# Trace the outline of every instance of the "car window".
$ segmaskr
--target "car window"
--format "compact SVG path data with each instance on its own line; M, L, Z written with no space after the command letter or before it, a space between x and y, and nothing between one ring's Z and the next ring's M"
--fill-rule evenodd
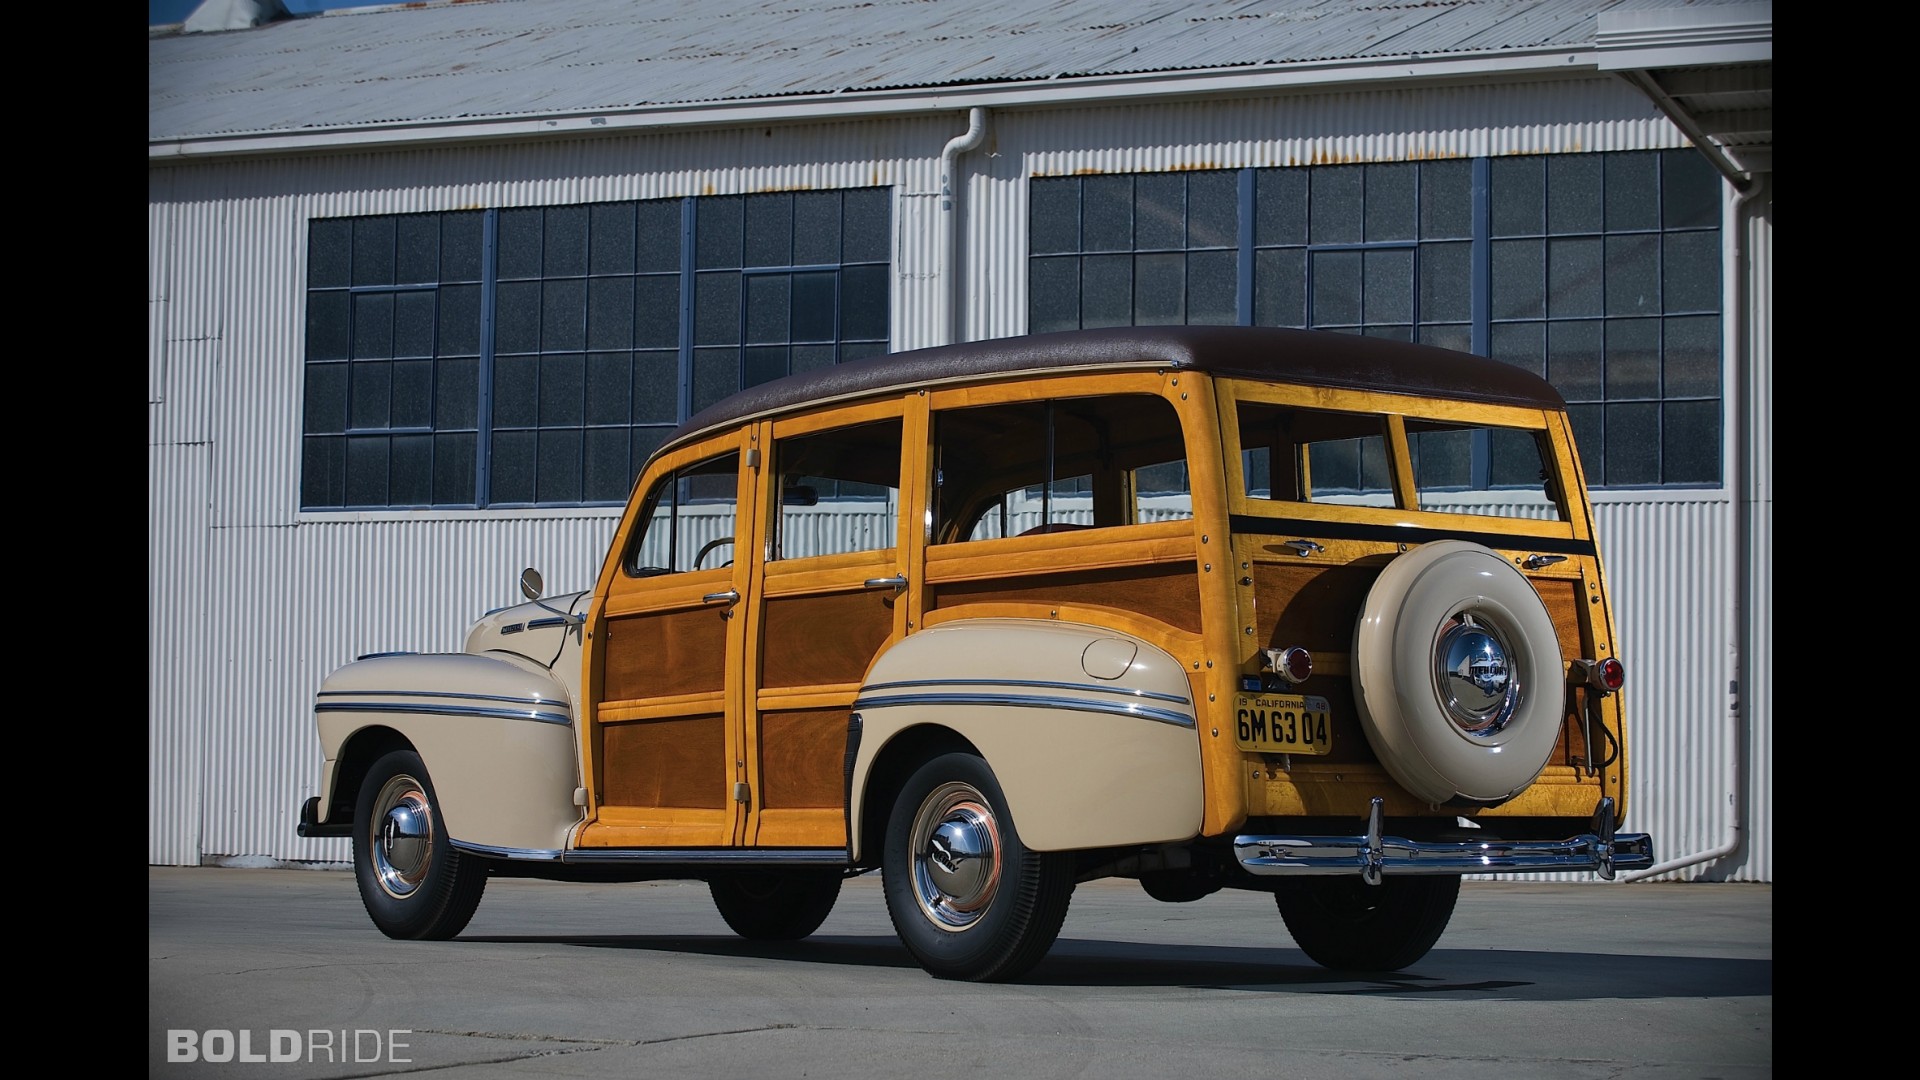
M640 576L714 569L732 563L737 514L739 453L735 451L676 469L658 481L648 493L625 563L628 573Z
M946 410L935 415L935 537L938 542L971 541L1192 517L1191 491L1178 415L1168 401L1150 394L1133 394L1020 402Z
M895 418L782 439L776 445L774 456L779 480L779 511L775 519L771 552L776 560L891 548L897 543L902 422Z
M1421 510L1566 521L1564 502L1548 466L1551 456L1543 451L1544 432L1480 425L1411 420L1407 421L1408 441Z
M1337 412L1243 401L1238 404L1243 483L1249 498L1297 502L1331 502L1376 506L1394 506L1387 446L1387 422L1383 415Z

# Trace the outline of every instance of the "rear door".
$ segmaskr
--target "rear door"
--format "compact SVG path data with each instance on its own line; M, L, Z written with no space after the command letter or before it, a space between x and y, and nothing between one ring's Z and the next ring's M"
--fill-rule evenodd
M746 779L751 792L744 842L761 847L841 847L847 843L845 772L851 706L870 663L886 646L909 632L915 583L903 496L911 496L907 460L903 401L895 400L763 424L761 443L769 447L759 498L764 507L757 541L764 556L752 585L747 643L748 701L744 732Z

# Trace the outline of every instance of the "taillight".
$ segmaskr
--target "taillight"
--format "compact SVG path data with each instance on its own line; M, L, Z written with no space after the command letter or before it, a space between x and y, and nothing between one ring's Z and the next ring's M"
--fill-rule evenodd
M1623 687L1625 679L1624 665L1616 658L1609 657L1601 660L1576 660L1571 663L1569 673L1575 682L1583 684L1604 694L1618 691Z
M1270 648L1263 651L1269 671L1290 685L1296 685L1305 681L1312 675L1313 663L1310 653L1304 648L1295 646L1282 648Z

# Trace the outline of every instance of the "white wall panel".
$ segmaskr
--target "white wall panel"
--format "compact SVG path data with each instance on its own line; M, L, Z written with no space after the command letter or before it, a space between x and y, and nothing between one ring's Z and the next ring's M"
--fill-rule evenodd
M208 586L211 563L207 546L210 535L206 512L210 446L150 446L148 462L149 517L148 690L149 711L147 720L149 864L193 864L201 857L202 778L207 758L206 732L210 719L225 712L209 685L211 656L230 645L223 619L213 619L214 601Z

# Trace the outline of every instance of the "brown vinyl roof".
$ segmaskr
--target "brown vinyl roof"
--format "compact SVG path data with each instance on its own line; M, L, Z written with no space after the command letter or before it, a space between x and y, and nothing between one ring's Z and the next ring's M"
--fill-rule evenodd
M1564 399L1545 379L1511 364L1442 348L1328 331L1236 326L1167 326L1096 329L987 340L877 356L790 376L748 388L705 409L683 424L665 444L669 448L704 432L752 418L816 404L1005 375L1097 369L1178 368L1275 382L1388 392L1553 409L1564 408Z

